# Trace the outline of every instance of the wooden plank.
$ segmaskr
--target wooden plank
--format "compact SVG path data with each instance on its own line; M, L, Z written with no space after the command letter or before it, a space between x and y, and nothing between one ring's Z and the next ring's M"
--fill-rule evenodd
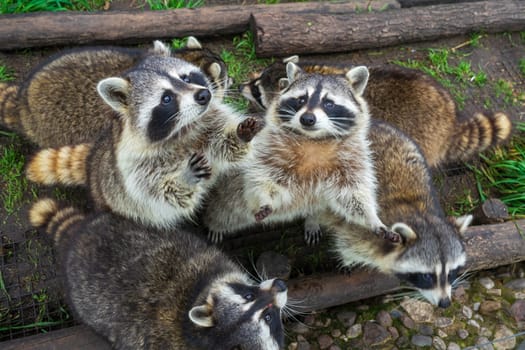
M429 6L369 13L353 13L339 14L299 12L294 10L277 13L253 13L251 21L251 26L256 38L256 54L261 57L284 56L295 54L317 54L335 52L342 52L361 49L376 48L420 41L424 41L481 31L489 33L508 31L520 31L525 29L525 1L515 0L509 1L486 1Z
M363 8L368 1L360 0L334 4L326 2L292 3L273 5L254 5L248 6L228 5L208 7L159 11L135 11L77 12L38 13L17 15L0 15L0 50L6 50L44 46L65 45L142 43L191 35L201 37L238 34L248 30L251 13L267 13L270 17L276 13L293 11L298 12L338 14L353 12L359 7ZM374 8L378 6L391 8L399 6L395 0L384 0L374 3Z

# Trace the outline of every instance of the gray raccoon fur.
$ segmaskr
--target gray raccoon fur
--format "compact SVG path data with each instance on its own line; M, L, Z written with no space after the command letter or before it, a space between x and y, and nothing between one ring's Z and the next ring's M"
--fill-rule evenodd
M107 46L78 48L64 51L54 55L35 68L21 84L0 83L0 124L20 134L40 147L56 147L93 141L101 131L110 125L110 121L105 116L110 109L101 99L97 92L96 87L99 81L108 77L122 74L149 55L174 56L184 59L201 67L212 79L217 98L224 94L228 80L225 63L218 56L203 48L195 38L190 37L187 48L172 51L158 40L151 49L130 48Z
M388 64L386 65L369 67L370 76L364 99L368 102L371 116L386 121L399 128L419 144L431 168L443 164L466 160L491 147L502 143L508 139L512 130L511 119L502 112L478 112L471 116L459 111L450 93L431 77L417 70ZM299 62L298 56L292 56L281 62L276 62L264 69L258 77L240 87L241 93L261 109L267 108L280 89L287 86L285 66L288 61L298 63L306 72L322 74L344 74L349 68L341 66L319 64L314 62Z
M108 340L115 349L229 350L234 349L257 350L276 350L283 347L284 337L281 312L287 301L287 285L281 280L267 280L257 284L236 264L217 248L208 245L194 234L181 230L173 232L148 229L110 213L85 214L72 207L63 207L48 198L36 203L30 211L30 223L46 231L53 240L58 256L58 263L63 272L67 300L77 319Z
M431 303L445 307L450 304L451 286L456 278L458 269L463 268L467 258L460 235L468 226L473 218L469 215L457 218L447 218L439 203L428 166L418 146L399 130L383 122L374 121L369 134L371 142L371 148L374 154L378 183L377 195L380 215L385 224L390 225L397 235L398 240L383 239L372 235L370 231L347 222L334 212L325 211L318 219L322 227L333 234L334 251L342 266L365 265L388 274L394 274L416 286Z
M249 153L250 145L249 141L260 125L255 118L246 118L234 111L214 96L211 84L199 68L181 59L153 55L146 58L122 76L104 79L98 85L99 94L113 110L102 117L112 122L110 127L101 133L93 144L83 144L39 151L27 164L26 175L32 181L49 185L55 184L86 185L97 209L109 209L121 215L155 227L171 227L184 220L192 218L204 195L220 174L235 166Z

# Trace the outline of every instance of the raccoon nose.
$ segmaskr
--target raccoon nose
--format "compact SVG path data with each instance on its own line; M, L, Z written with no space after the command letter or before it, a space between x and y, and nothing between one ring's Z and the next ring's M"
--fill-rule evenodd
M447 298L440 299L438 305L441 308L448 308L451 304L450 298L446 297Z
M287 286L285 282L283 280L279 279L275 279L272 287L274 287L277 292L283 292L287 290Z
M310 113L304 113L300 118L300 122L303 126L307 126L308 127L313 126L316 122L316 118L314 114Z
M200 105L204 105L208 104L211 99L211 94L209 90L207 89L202 89L195 93L194 98L196 102Z

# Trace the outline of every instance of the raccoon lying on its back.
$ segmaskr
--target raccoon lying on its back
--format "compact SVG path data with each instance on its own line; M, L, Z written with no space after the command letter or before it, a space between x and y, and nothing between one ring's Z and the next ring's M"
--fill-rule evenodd
M40 151L28 163L26 174L30 180L45 184L64 184L87 185L96 209L109 209L123 216L157 227L170 227L192 216L200 204L202 198L219 174L229 169L244 158L251 146L248 142L260 126L255 118L245 118L214 97L209 81L199 68L185 61L172 57L149 56L121 77L103 79L98 85L98 90L103 99L114 111L103 116L111 121L111 126L103 132L92 146L84 144Z
M392 230L398 234L400 239L391 241L370 235L370 231L348 222L333 212L325 212L319 219L321 226L326 227L333 235L335 251L343 266L366 265L388 274L395 274L401 279L415 286L431 304L447 307L450 303L451 287L457 276L458 270L463 267L467 259L460 234L465 231L472 219L470 215L454 219L448 219L440 206L426 161L414 142L397 129L385 123L376 121L372 123L370 132L371 148L375 155L375 161L378 183L378 191L377 195L380 215L386 225L393 225Z
M369 103L371 116L388 122L399 128L414 140L421 148L430 166L435 167L441 164L468 159L492 146L502 143L510 136L512 127L509 117L502 113L494 113L484 114L480 112L470 117L458 112L453 98L440 84L431 77L419 71L392 65L369 67L370 74L369 82L363 98ZM299 62L298 56L293 56L281 62L276 62L268 67L255 79L240 86L241 93L261 109L266 109L281 89L287 85L285 67L286 62ZM314 64L299 64L307 72L325 74L345 74L347 68Z
M347 220L364 226L376 233L386 234L386 228L377 215L375 194L376 186L371 154L368 147L369 116L366 103L361 96L367 83L368 73L366 67L354 67L344 77L307 74L293 63L288 63L287 74L291 83L271 105L265 117L266 126L253 140L253 157L242 173L221 178L210 194L202 221L208 228L214 241L220 240L223 234L242 229L260 222L284 222L313 215L329 207ZM308 222L305 228L306 241L316 240L320 232L317 223Z
M148 230L110 213L94 214L87 216L72 207L60 208L55 201L48 199L37 202L30 211L30 221L36 227L42 228L53 238L60 266L64 272L67 299L78 319L106 338L117 349L130 349L277 350L284 346L284 333L281 318L281 310L287 302L287 286L281 279L266 280L257 285L235 264L218 249L208 245L195 235L184 231L173 232Z
M105 116L110 109L99 97L96 88L99 81L110 76L120 75L149 55L168 56L172 55L194 63L203 69L214 82L213 89L217 97L223 96L228 83L225 63L217 56L203 48L195 38L190 37L186 48L171 52L169 48L159 41L154 42L154 48L149 50L142 49L106 46L79 48L58 53L33 69L26 80L19 87L15 84L0 83L0 124L24 136L41 147L56 147L94 141L100 131L109 126L110 122Z

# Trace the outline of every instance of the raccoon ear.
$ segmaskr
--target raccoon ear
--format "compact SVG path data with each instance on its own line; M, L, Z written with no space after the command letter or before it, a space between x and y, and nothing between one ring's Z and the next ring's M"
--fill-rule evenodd
M290 85L290 81L286 78L280 78L278 82L278 86L279 90L283 90L289 86Z
M202 49L202 46L200 42L193 36L189 36L187 39L186 46L187 48L192 49Z
M220 65L216 62L213 62L209 67L209 73L213 80L217 81L220 79L221 69Z
M417 235L409 226L404 223L400 222L399 222L392 225L391 230L401 235L403 242L403 243L407 244L406 243L414 240L417 239Z
M290 83L291 83L296 80L299 75L303 72L301 68L299 66L292 62L288 62L286 66L286 70L288 79Z
M164 43L158 40L157 39L154 43L153 54L160 56L169 57L171 56L171 50L169 46L168 46Z
M120 113L125 113L127 109L127 102L129 94L130 86L128 81L122 78L116 77L110 77L112 78L107 78L100 81L97 86L97 90L99 94L103 99L111 108Z
M299 62L299 57L298 55L294 55L283 59L283 63L294 62L292 63L298 64Z
M367 67L363 66L359 66L351 69L347 72L346 77L349 81L352 88L357 95L362 95L366 86L368 81L369 73Z
M465 233L470 224L472 223L473 217L472 215L464 215L462 216L449 218L452 222L458 231L461 235Z
M191 309L188 314L191 321L195 324L201 327L207 327L205 328L213 327L214 325L213 318L211 314L210 313L209 308L205 303L204 305L196 306Z

